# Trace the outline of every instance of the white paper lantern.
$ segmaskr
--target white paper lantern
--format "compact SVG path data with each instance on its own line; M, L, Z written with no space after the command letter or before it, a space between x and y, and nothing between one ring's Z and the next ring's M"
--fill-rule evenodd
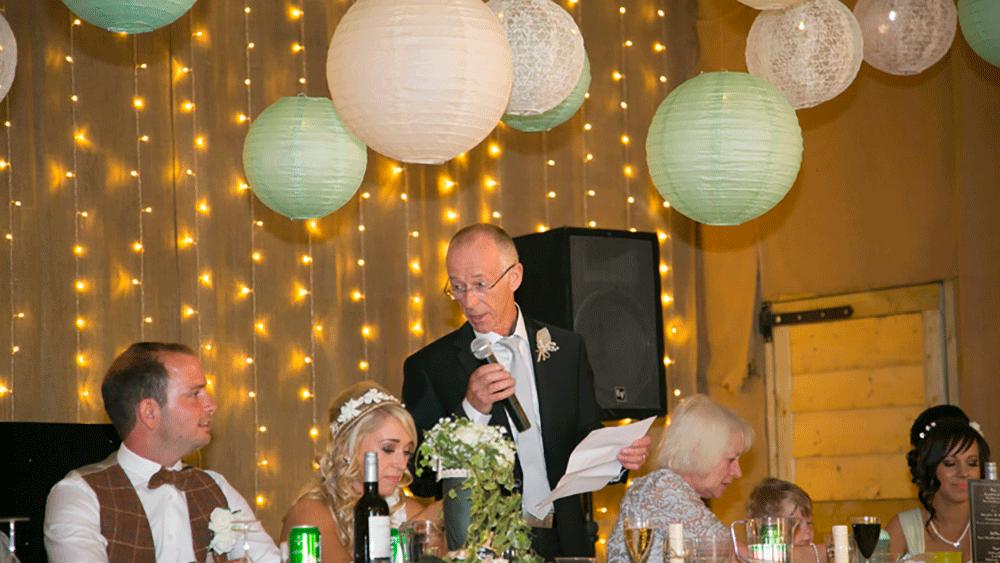
M747 69L750 73L771 83L783 93L793 107L798 109L811 107L835 97L845 90L854 80L860 68L863 56L863 44L860 26L851 11L838 0L807 0L795 6L782 10L760 12L754 22L747 37L746 56Z
M503 123L515 129L525 132L534 132L547 131L569 120L579 109L583 104L586 98L586 94L591 82L591 76L589 60L586 56L583 70L576 86L569 96L554 108L541 114L524 116L518 115L505 115L501 118Z
M884 72L897 75L912 75L922 72L940 60L950 48L957 29L957 10L953 0L859 0L854 8L854 13L860 25L865 43L864 60L874 67Z
M675 88L660 105L652 120L646 141L647 163L651 179L662 196L679 212L699 222L715 225L735 225L756 218L776 205L790 189L800 169L803 147L802 133L794 110L780 92L769 83L750 74L737 72L708 72L692 78Z
M189 10L196 0L63 0L69 9L79 17L94 25L113 32L140 33L152 31L172 23Z
M338 209L351 199L363 180L367 164L367 147L348 130L339 117L332 101L327 98L296 96L282 98L267 108L253 121L244 142L243 161L248 185L267 207L292 219L311 219L323 217Z
M794 6L803 0L738 0L742 3L750 7L760 10L779 10Z
M17 46L14 34L7 21L0 14L0 101L6 96L10 89L14 79L17 60Z
M505 113L512 115L537 115L554 108L569 96L578 83L583 69L585 53L582 35L573 17L557 4L549 0L491 0L487 5L500 19L504 27L512 56L514 80L509 103Z
M497 126L508 102L512 81L511 56L504 31L497 17L479 0L357 0L345 13L335 31L328 52L327 77L331 95L343 120L364 143L381 154L405 162L440 164L475 147Z

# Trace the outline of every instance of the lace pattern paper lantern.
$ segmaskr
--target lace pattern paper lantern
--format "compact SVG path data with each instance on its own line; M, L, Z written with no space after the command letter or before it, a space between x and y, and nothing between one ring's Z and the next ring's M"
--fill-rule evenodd
M340 120L333 102L327 98L298 96L282 98L267 108L253 121L244 143L243 159L248 185L268 208L293 219L310 219L323 217L338 209L351 199L363 180L367 164L367 148Z
M584 67L576 86L566 99L552 109L538 115L532 115L522 116L506 114L501 121L512 128L525 132L537 132L549 130L569 120L579 109L583 104L592 79L590 69L589 59L585 57Z
M791 7L803 1L801 0L738 0L742 3L752 8L759 10L779 10Z
M513 69L513 85L509 103L505 113L512 115L537 115L552 109L567 98L579 82L584 63L585 53L582 35L571 15L551 0L492 0L487 4L502 22L511 49Z
M11 28L5 18L0 14L0 100L5 98L11 87L14 79L17 60L17 48L16 39Z
M750 73L771 83L782 92L794 108L799 109L811 107L836 97L852 83L860 68L863 56L863 42L860 27L851 11L838 0L807 0L795 6L784 10L761 12L754 21L747 38L746 55L747 68Z
M690 79L673 90L660 105L652 120L646 142L647 162L651 178L661 195L679 212L699 222L714 225L736 225L758 217L776 205L790 189L799 172L803 147L802 133L794 110L780 92L769 83L749 74L736 72L709 72Z
M963 35L975 53L994 66L1000 67L1000 3L996 0L958 0L958 17Z
M508 102L512 81L511 56L503 28L494 14L479 0L357 0L345 13L335 31L328 50L327 77L332 98L343 120L364 143L381 154L405 162L440 164L475 147L497 126Z
M854 8L854 13L860 25L864 41L864 60L877 69L893 75L911 75L920 73L939 61L948 51L953 41L957 26L957 10L953 0L859 0Z
M137 33L149 32L168 25L176 20L190 9L197 0L62 0L72 12L87 22L112 32Z

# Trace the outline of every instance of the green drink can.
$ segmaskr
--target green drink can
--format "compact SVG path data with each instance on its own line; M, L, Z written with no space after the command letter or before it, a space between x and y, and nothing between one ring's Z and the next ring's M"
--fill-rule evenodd
M291 529L289 536L289 563L320 563L321 555L320 533L317 527L303 526L296 526Z
M407 563L406 546L406 542L405 535L401 534L398 528L392 527L390 531L391 560L390 563Z

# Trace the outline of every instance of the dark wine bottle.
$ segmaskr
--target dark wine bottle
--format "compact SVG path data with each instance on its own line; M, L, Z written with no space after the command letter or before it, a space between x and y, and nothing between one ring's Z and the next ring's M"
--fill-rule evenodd
M366 452L364 472L364 492L356 504L354 511L354 563L390 563L390 521L388 504L380 495L378 489L378 464L376 452Z

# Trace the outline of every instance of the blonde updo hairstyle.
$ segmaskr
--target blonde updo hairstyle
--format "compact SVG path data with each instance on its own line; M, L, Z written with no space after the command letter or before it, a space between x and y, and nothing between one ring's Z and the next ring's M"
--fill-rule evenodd
M397 399L359 406L360 414L342 424L336 423L342 408L350 400L359 398L374 389L389 396L389 392L376 382L362 381L347 388L332 401L328 413L329 427L326 449L314 462L318 479L308 486L300 496L323 501L330 510L338 529L339 538L349 554L353 552L353 509L361 494L355 487L363 480L364 459L360 447L363 439L380 428L389 417L394 417L400 422L409 438L416 444L416 429L412 417ZM397 485L400 489L412 482L412 476L407 469ZM395 511L403 501L401 496L398 504L390 507L390 512Z

